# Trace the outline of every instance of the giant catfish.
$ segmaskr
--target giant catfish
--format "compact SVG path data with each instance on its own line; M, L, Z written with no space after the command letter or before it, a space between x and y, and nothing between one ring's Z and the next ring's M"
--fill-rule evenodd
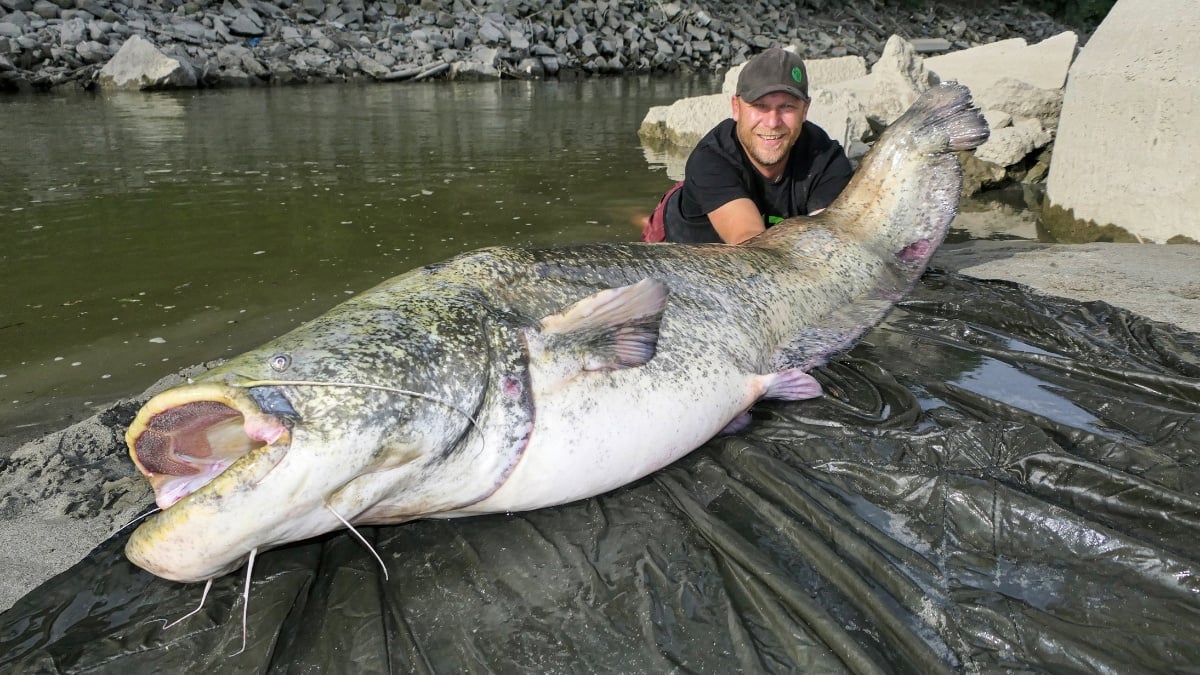
M254 552L344 527L534 509L589 497L624 485L669 464L722 431L741 428L759 398L798 400L822 394L808 371L851 345L913 287L956 214L963 178L956 153L986 141L988 128L965 87L947 83L928 90L880 137L841 196L819 216L791 218L738 246L620 243L478 250L405 273L339 305L328 313L179 387L155 395L140 411L126 434L132 460L153 486L161 511L136 528L125 548L130 561L159 576L182 582L210 579L239 567Z

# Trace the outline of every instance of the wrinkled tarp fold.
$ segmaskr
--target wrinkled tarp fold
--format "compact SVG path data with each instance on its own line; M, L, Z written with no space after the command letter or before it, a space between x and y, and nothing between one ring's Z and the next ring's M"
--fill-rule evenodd
M362 529L388 570L344 532L258 555L250 586L244 651L240 573L217 579L203 608L167 630L163 625L196 609L202 587L158 580L124 561L120 534L0 615L0 668L12 672L423 672L528 673L791 672L924 673L1010 670L1058 672L1182 672L1200 667L1200 337L1105 305L1042 297L1016 285L930 272L910 297L851 352L815 373L828 391L819 401L759 404L753 425L739 435L719 438L654 476L593 500L527 513Z

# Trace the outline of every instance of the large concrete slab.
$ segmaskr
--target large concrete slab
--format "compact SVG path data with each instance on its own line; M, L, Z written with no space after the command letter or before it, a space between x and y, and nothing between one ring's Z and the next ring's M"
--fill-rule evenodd
M954 80L966 85L974 91L983 90L1006 78L1016 79L1038 88L1052 90L1063 87L1077 44L1077 35L1072 32L1065 32L1029 46L1024 39L1016 38L996 42L957 52L925 58L925 66L943 81Z
M1119 0L1076 59L1069 74L1047 186L1048 199L1052 206L1073 211L1074 219L1094 221L1096 225L1115 225L1144 240L1162 243L1178 235L1200 241L1200 163L1200 137L1195 132L1200 113L1200 3L1195 0Z

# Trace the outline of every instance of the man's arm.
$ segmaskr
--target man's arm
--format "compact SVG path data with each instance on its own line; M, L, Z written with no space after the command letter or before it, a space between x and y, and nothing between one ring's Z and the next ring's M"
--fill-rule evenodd
M762 216L759 212L757 207L751 199L743 197L731 200L707 214L709 219L717 233L726 244L738 244L759 234L765 230Z

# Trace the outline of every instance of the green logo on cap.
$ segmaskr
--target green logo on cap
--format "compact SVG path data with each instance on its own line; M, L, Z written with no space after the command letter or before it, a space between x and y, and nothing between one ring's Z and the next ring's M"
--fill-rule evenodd
M803 83L803 73L802 69L798 65L792 69L791 73L792 79L798 83Z

